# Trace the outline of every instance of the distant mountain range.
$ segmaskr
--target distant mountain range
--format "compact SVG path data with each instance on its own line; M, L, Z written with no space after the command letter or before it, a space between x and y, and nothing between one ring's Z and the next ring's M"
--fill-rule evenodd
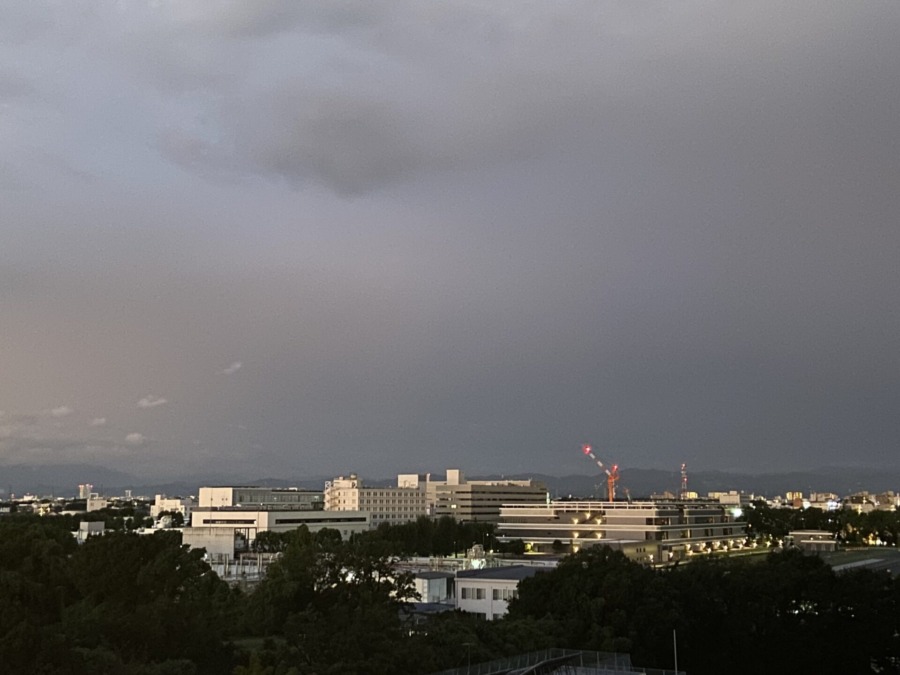
M815 492L831 492L844 495L865 491L876 493L891 491L900 492L900 472L887 472L877 469L825 467L806 471L755 474L717 471L690 472L688 476L688 489L702 497L713 491L735 491L769 497L792 492L801 492L805 495ZM680 491L681 477L679 472L648 469L631 469L621 471L618 487L619 496L627 488L633 498L641 498L667 491L676 494ZM603 498L606 494L606 476L601 474L587 475L572 475L560 477L535 474L530 477L543 481L554 497L594 495Z
M330 476L310 476L281 479L226 475L192 476L176 481L154 483L129 474L94 465L75 464L48 466L0 465L0 498L11 492L18 496L29 492L36 495L73 496L79 483L92 483L94 491L109 495L123 494L125 489L132 489L135 495L165 494L169 496L195 494L201 485L251 485L321 489ZM870 492L900 491L900 472L869 468L825 467L804 471L756 474L718 471L694 472L689 473L688 489L704 496L713 491L736 491L766 496L784 495L787 491L798 491L806 495L812 492L832 492L845 495L866 490ZM544 482L553 497L603 497L606 493L606 480L603 474L579 474L560 477L536 473L532 474L470 476L471 479L516 479L531 478ZM634 499L666 491L677 493L680 487L680 473L673 471L635 468L621 471L619 495L627 488ZM392 485L395 479L371 479L363 477L368 485Z

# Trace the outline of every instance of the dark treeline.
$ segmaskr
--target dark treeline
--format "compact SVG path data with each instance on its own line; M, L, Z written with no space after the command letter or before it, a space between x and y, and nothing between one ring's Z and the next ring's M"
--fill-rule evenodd
M210 571L202 559L204 551L189 551L181 545L179 532L160 532L150 536L123 533L91 538L79 547L61 519L32 516L8 516L0 522L0 661L5 672L54 673L130 673L150 675L227 672L235 656L227 638L230 621L235 617L242 599Z
M0 520L0 661L7 672L145 675L227 673L242 675L424 673L548 647L562 647L627 652L639 666L673 668L673 631L677 631L680 668L694 675L723 673L836 673L897 672L900 587L889 574L859 570L836 574L819 559L789 551L745 558L708 557L663 571L643 567L602 546L565 557L557 568L524 581L506 619L488 622L454 611L418 622L408 609L414 594L411 577L393 572L391 564L398 551L431 552L424 543L438 534L469 547L490 533L434 523L435 533L420 524L381 529L344 543L334 530L310 534L304 527L287 535L269 536L267 545L281 553L264 580L249 594L227 587L202 559L202 551L185 550L176 531L150 535L116 532L77 545L62 519L12 516Z
M77 530L80 522L103 522L105 528L109 530L126 531L136 530L143 527L152 527L155 522L149 515L150 510L148 504L134 503L128 503L121 506L112 506L92 511L85 511L85 500L77 500L65 505L54 505L50 511L52 518L56 525L72 531ZM21 513L17 504L7 502L0 505L8 509L11 514L23 517L30 515L30 512ZM184 525L183 515L179 513L166 512L160 515L169 515L175 525Z
M523 581L507 620L540 619L557 646L628 652L637 665L673 667L673 630L678 636L679 667L694 675L722 673L867 673L874 662L884 672L897 672L899 588L889 573L860 570L837 574L818 558L795 551L774 552L762 557L704 557L683 566L659 570L638 566L609 548L593 548L565 558L554 572Z
M794 530L825 530L831 532L843 544L850 546L875 544L879 542L885 545L896 546L900 538L900 511L876 510L866 513L852 508L835 511L828 511L813 507L804 509L774 508L767 506L765 502L756 502L744 514L750 536L755 538L770 539L781 539Z
M420 517L416 521L394 525L383 523L375 530L356 536L368 540L384 542L391 554L401 556L444 556L465 554L468 549L475 545L481 545L487 550L493 548L510 549L496 541L494 525L489 523L469 522L461 523L450 517L432 518Z

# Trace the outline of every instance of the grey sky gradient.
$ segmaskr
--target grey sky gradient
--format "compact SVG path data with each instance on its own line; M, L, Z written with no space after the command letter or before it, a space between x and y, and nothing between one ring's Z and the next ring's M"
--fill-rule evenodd
M93 462L157 478L214 470L261 476L356 472L380 476L458 466L470 472L592 472L577 448L590 441L605 461L628 467L776 470L828 464L870 465L900 472L900 4L872 2L721 3L699 2L221 2L169 1L83 4L0 0L0 464Z

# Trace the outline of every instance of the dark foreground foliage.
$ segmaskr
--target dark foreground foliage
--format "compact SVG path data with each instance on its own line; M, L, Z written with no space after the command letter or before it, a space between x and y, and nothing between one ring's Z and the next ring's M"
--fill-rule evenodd
M407 609L413 593L410 577L393 573L391 562L397 540L389 531L343 543L332 530L313 535L303 528L269 543L281 552L265 580L248 595L229 588L212 573L199 552L182 547L178 533L137 534L113 533L77 546L69 532L51 519L14 516L0 520L0 663L4 672L140 675L233 673L237 675L427 673L548 647L627 652L640 666L672 668L672 632L677 630L680 667L693 675L728 673L845 673L897 672L900 588L889 574L861 571L836 574L818 559L787 551L753 559L707 558L661 572L646 568L605 547L587 549L564 559L558 568L524 581L506 619L489 622L453 611L417 624ZM411 537L402 546L418 546Z
M163 532L147 536L119 533L89 539L83 546L77 546L71 534L49 518L19 517L4 520L0 526L0 661L5 672L162 674L219 673L228 671L234 655L224 638L238 597L208 569L201 551L189 551L180 543L180 534Z
M644 666L673 667L673 630L678 632L679 667L694 675L721 673L870 673L874 664L885 672L897 672L895 661L900 652L898 641L898 585L889 574L861 570L837 575L819 559L794 552L772 553L763 559L731 558L705 558L679 568L654 571L633 564L618 552L595 547L566 558L554 572L529 579L522 583L519 599L512 603L507 621L541 618L556 630L557 646L631 653L633 662Z

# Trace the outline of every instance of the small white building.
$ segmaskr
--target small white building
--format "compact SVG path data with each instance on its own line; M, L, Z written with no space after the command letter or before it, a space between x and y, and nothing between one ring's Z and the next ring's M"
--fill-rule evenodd
M79 523L79 528L76 534L76 540L79 544L83 544L89 537L103 534L105 530L105 525L103 521L99 521L89 522L83 521Z
M86 511L89 512L96 511L108 508L109 504L108 500L93 493L86 501Z
M164 495L156 494L154 503L150 508L150 516L156 520L161 513L169 512L174 513L181 513L185 523L190 523L192 508L196 505L192 497L183 498L179 497L172 498L168 498Z
M508 601L518 595L518 585L524 579L529 578L542 571L541 568L521 565L516 566L463 570L456 573L456 600L458 609L471 613L488 620L495 620L504 616L508 610Z

